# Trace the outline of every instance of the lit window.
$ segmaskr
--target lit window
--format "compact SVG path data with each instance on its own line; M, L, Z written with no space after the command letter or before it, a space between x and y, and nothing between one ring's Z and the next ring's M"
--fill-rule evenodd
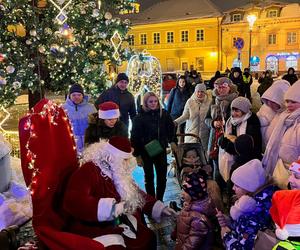
M147 43L147 35L145 34L141 34L140 37L141 45L146 45Z
M276 44L276 34L269 34L268 39L268 43L269 45L273 45Z
M181 42L188 42L188 31L181 31Z
M233 14L232 16L232 20L233 22L237 22L242 20L242 15L240 14Z
M196 31L196 40L199 41L204 41L204 30L202 29L200 29Z
M290 44L295 44L297 40L297 36L296 32L288 32L287 35L287 43Z
M174 43L174 32L167 32L167 43Z
M235 47L235 44L238 38L239 37L233 37L233 41L232 39L233 43L233 45L231 46Z
M274 17L278 17L278 10L269 10L267 13L267 17L271 18Z
M129 35L128 39L128 43L130 46L134 46L134 35Z
M286 67L287 71L290 67L293 67L296 71L297 69L297 63L298 65L297 58L294 56L288 56L286 59Z
M154 33L153 36L153 43L156 44L160 44L160 33Z

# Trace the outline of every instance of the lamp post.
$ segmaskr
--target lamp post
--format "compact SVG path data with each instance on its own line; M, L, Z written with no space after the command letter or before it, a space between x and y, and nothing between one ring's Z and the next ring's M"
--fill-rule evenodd
M248 66L250 71L251 70L250 65L251 67L251 54L252 38L252 30L255 22L257 18L255 15L252 14L247 16L247 20L249 24L249 61Z

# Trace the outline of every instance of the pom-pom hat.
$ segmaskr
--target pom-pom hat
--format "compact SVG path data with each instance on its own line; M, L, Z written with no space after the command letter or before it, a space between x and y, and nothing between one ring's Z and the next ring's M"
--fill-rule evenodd
M300 174L300 159L298 160L297 161L292 163L289 169L289 170L298 174Z
M99 109L98 114L99 118L104 119L112 119L119 118L120 116L119 106L115 103L110 101L106 102L105 102L99 105Z
M277 228L275 232L277 237L281 240L286 240L290 237L296 237L300 236L300 190L284 190L275 192L272 198L272 205L270 209L270 214L272 218L275 223Z
M112 137L111 137L106 145L105 150L117 157L119 157L123 159L128 159L132 157L132 149L131 144L128 138L121 136L114 136Z

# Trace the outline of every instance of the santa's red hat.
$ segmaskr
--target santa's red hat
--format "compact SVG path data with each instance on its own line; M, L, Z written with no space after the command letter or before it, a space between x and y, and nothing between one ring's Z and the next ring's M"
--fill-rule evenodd
M114 136L110 138L107 144L105 149L113 155L123 159L128 159L132 157L132 149L131 144L128 138L121 136Z
M276 224L277 229L276 230L276 236L281 240L285 240L289 237L296 237L300 236L300 190L284 190L275 192L272 198L272 205L270 211L271 216L273 220Z
M106 102L105 102L99 105L99 109L98 114L99 118L104 119L112 119L119 118L120 116L119 106L115 103L110 101Z
M297 161L292 163L289 169L290 169L290 171L300 174L300 159L298 160Z

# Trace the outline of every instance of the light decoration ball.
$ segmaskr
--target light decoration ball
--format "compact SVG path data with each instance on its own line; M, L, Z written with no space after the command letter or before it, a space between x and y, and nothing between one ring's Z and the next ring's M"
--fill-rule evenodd
M128 88L135 96L145 91L151 91L155 93L159 96L161 95L162 77L162 72L160 63L158 59L150 54L145 50L143 52L135 55L130 58L127 69L127 74L129 78L129 83Z

